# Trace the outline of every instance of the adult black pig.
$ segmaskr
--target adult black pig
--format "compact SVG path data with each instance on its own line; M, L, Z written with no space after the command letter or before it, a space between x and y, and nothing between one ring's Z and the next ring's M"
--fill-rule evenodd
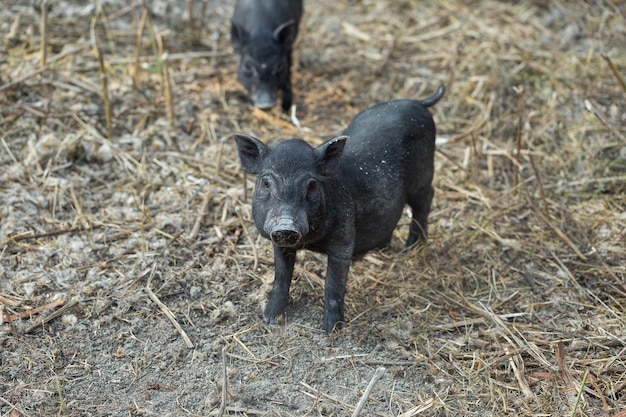
M330 333L343 320L346 283L351 260L368 251L388 244L406 203L412 208L412 220L406 245L410 246L427 238L427 220L434 192L431 183L433 178L436 128L431 114L426 108L436 103L446 90L441 86L435 95L425 100L396 100L376 105L360 113L342 135L329 140L316 148L299 139L290 139L268 147L256 138L242 134L235 134L240 160L244 171L258 175L252 205L253 218L260 233L273 242L275 262L275 278L270 298L264 312L264 322L273 323L287 305L297 250L304 248L327 254L328 262L325 286L325 310L323 328Z
M231 43L233 47L239 54L237 69L238 80L247 89L249 98L253 105L261 109L269 109L275 105L278 90L282 90L282 108L286 111L290 108L292 101L291 78L290 74L291 64L292 46L297 36L299 23L303 12L303 0L238 0L231 23Z

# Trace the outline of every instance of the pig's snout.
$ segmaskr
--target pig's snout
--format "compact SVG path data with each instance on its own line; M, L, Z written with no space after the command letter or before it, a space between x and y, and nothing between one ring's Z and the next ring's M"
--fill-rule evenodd
M269 233L271 239L273 243L280 247L296 247L307 231L297 225L293 219L283 217L276 220L270 228Z
M294 230L280 229L282 230L276 230L272 232L271 237L272 241L279 246L286 246L288 247L295 246L300 240L302 236L298 231Z
M276 103L276 94L272 94L272 92L266 90L262 90L252 95L251 99L252 99L254 106L262 110L267 110L273 107Z

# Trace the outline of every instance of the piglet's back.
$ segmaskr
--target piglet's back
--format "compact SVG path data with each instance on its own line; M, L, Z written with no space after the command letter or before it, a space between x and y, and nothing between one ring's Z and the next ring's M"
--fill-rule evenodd
M398 149L398 143L418 142L434 150L435 126L432 116L428 110L421 105L419 101L405 99L407 100L395 100L378 104L365 110L356 116L344 132L349 138L344 151L356 155L364 151L371 155L379 154L392 147Z
M341 180L352 195L356 209L355 221L356 229L355 255L388 244L393 230L401 215L409 194L425 193L419 190L424 187L429 188L433 175L435 136L435 127L431 113L416 100L395 100L376 105L360 113L353 121L344 133L348 138L341 161Z
M297 35L298 25L303 13L303 4L302 0L239 0L236 5L233 18L233 21L245 27L252 36L270 34L281 24L292 18L296 23L295 28Z

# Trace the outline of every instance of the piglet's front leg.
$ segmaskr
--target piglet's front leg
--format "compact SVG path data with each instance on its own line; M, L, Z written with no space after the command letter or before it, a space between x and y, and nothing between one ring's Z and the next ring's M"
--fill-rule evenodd
M274 244L275 272L275 276L272 291L268 302L265 308L263 319L265 323L276 324L276 317L282 314L288 303L289 299L289 293L290 285L292 280L296 255L296 249L279 247Z
M288 112L291 108L293 96L292 92L291 81L291 74L292 54L291 50L286 52L287 56L287 68L285 72L283 82L281 86L282 92L282 100L281 107L284 112Z
M290 74L287 74L287 77L283 85L282 90L282 100L281 107L284 112L288 112L292 104L293 96L290 78Z
M325 285L325 310L323 324L324 329L328 334L341 327L344 316L344 301L346 290L346 284L351 261L351 256L339 257L335 255L329 255L326 280Z

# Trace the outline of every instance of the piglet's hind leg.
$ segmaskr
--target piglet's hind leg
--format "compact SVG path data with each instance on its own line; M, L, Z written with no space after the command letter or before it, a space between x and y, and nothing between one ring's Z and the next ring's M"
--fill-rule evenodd
M418 241L424 243L427 241L428 231L428 225L427 220L434 194L434 190L432 186L428 185L412 193L408 197L408 203L412 210L412 218L409 235L406 242L406 247L409 247L417 243Z

